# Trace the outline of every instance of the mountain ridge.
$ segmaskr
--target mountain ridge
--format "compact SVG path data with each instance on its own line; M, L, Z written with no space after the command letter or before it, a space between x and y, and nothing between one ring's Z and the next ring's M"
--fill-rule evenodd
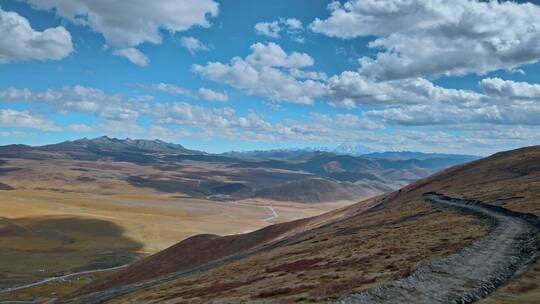
M357 195L365 197L393 190L434 172L472 159L466 157L456 156L415 159L374 158L340 154L322 151L294 153L293 157L286 156L288 152L272 157L276 152L263 153L263 157L237 157L233 155L213 154L188 149L179 144L169 143L160 140L122 139L104 136L90 139L85 138L37 147L14 145L0 147L0 158L12 159L88 161L107 161L128 163L155 168L163 171L153 174L142 174L125 176L121 178L130 185L140 188L152 189L164 193L181 193L200 198L209 198L213 200L229 200L255 198L262 196L279 200L317 203L334 201L351 200ZM283 192L285 188L290 195L274 195L273 192ZM216 170L206 172L204 168L215 167ZM201 172L186 169L194 166Z

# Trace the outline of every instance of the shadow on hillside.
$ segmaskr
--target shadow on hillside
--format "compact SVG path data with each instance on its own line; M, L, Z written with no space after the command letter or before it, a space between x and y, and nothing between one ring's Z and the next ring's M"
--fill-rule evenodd
M40 217L9 219L0 217L0 289L30 283L45 278L89 270L104 269L131 263L140 256L139 252L143 244L126 236L123 228L112 222L96 219L76 217L56 216L52 217Z

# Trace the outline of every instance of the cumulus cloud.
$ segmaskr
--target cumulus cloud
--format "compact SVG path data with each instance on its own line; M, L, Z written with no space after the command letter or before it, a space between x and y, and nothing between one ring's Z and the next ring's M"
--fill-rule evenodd
M291 69L289 72L291 76L300 79L322 80L321 81L327 80L328 77L326 73L322 72L312 71L306 71L298 69Z
M376 81L357 72L349 71L345 71L339 75L335 75L328 79L328 84L329 90L328 97L336 107L352 108L362 105L378 105L382 106L390 104L425 104L427 105L437 103L466 104L479 102L483 98L481 94L474 92L465 90L449 89L434 85L432 82L424 78L413 78L401 80L387 81Z
M181 96L190 97L190 98L224 102L229 100L227 92L219 92L206 88L201 88L195 93L189 89L178 86L174 84L166 83L158 83L154 84L139 84L138 87L145 89L160 91L174 96Z
M210 89L205 88L201 88L198 90L198 94L197 94L199 98L205 100L216 101L225 102L229 100L228 94L225 92L220 92L214 91Z
M212 0L185 0L181 1L173 0L154 1L136 0L124 1L117 0L27 0L37 9L54 11L57 15L76 24L87 26L104 36L107 43L115 49L124 50L119 54L129 59L136 64L143 65L149 61L130 49L147 42L159 45L162 41L160 30L166 30L174 33L184 31L194 26L210 27L209 18L217 16L218 12L218 3Z
M260 22L255 25L255 30L257 34L262 35L273 38L279 38L280 36L279 34L282 29L278 21L275 21L271 22Z
M480 85L483 90L487 95L492 96L512 98L519 99L535 99L540 102L540 84L531 84L523 82L517 82L508 80L504 80L500 78L486 78L481 81Z
M154 118L158 124L171 124L187 126L196 126L219 127L217 128L227 127L234 123L235 119L234 120L235 111L231 108L212 108L192 105L188 103L156 103L146 108L145 113L150 115Z
M537 62L540 58L540 6L529 3L465 0L448 1L440 0L415 0L411 1L393 0L384 2L373 0L351 0L341 4L336 1L328 5L332 15L325 20L317 19L309 25L313 31L330 36L347 39L364 36L375 36L369 47L382 50L374 58L366 57L360 58L360 72L364 75L383 80L415 77L445 75L485 74L491 71L502 69L512 70L522 65Z
M359 136L381 126L364 118L345 115L331 116L319 113L311 113L308 120L303 121L287 119L277 122L271 122L261 115L251 112L243 116L238 115L234 109L228 107L218 108L193 105L186 103L158 103L146 106L143 113L152 117L157 125L175 126L197 128L190 135L206 139L213 138L222 138L238 140L249 140L271 142L298 141L305 141L334 142L351 138L351 132Z
M294 52L288 55L279 45L272 43L256 43L251 46L251 54L245 58L235 57L228 63L210 62L205 65L193 65L191 70L213 81L227 84L244 91L250 95L262 96L274 101L284 101L301 104L312 104L316 98L323 96L327 90L324 83L310 79L301 80L292 75L290 71L312 66L314 62L313 58L307 54Z
M366 117L394 124L413 126L451 125L457 128L465 128L469 125L489 124L496 125L540 125L540 89L540 85L504 80L497 78L488 78L479 82L484 94L466 92L459 90L452 90L454 94L435 94L445 98L433 98L432 103L401 105L383 109L379 109L366 112Z
M276 39L276 38L280 38L281 33L285 32L295 40L299 42L303 42L303 37L300 35L304 32L304 28L301 21L295 18L280 18L274 21L268 22L261 22L257 23L254 27L256 34Z
M140 87L144 89L147 89L159 91L175 96L183 96L192 97L194 96L190 89L184 88L173 84L167 83L157 83L155 84L139 84L138 87Z
M0 37L4 37L0 41L0 63L5 63L35 60L59 60L69 55L73 50L72 39L71 35L64 27L60 26L52 28L48 28L43 31L37 31L32 28L28 20L22 16L14 12L10 12L4 11L0 6Z
M192 55L200 51L205 51L209 49L206 45L196 38L192 37L182 37L180 41L181 46L182 46L188 50Z
M294 52L288 54L278 45L274 43L256 43L251 46L251 53L245 58L235 57L227 64L216 62L211 62L204 66L200 65L193 65L192 70L216 82L225 83L242 90L251 95L263 96L273 101L280 101L302 104L311 104L317 99L327 100L335 106L349 109L364 105L376 105L380 106L402 104L431 104L439 102L458 104L478 103L483 95L472 91L449 89L437 86L427 79L419 77L395 80L381 81L368 77L357 71L346 71L330 77L321 72L303 70L314 65L314 59L307 54Z
M513 125L540 125L538 118L540 115L540 106L531 104L527 105L519 105L514 103L506 106L494 105L488 105L473 107L460 107L456 105L410 105L397 108L393 108L381 110L375 110L368 113L368 117L376 119L379 118L388 123L411 126L452 125L459 129L466 124L490 124Z
M103 90L76 85L77 86L67 86L59 90L34 91L24 88L23 89L12 87L0 91L0 101L23 102L30 102L53 106L59 113L68 113L72 112L89 113L94 114L107 120L124 121L135 121L139 117L138 113L134 108L134 104L129 100L124 99L120 94L106 94Z
M280 46L274 43L270 43L266 44L262 43L255 43L250 48L252 53L246 57L246 61L255 66L276 67L291 68L295 68L295 69L312 66L314 63L314 59L309 55L305 53L292 52L291 54L287 54Z
M125 48L123 49L118 49L113 51L113 54L117 56L123 57L127 59L132 62L132 63L142 67L146 66L150 63L148 57L138 50L134 48Z
M55 126L54 122L48 120L40 116L33 114L26 110L20 111L9 109L0 109L0 126L7 127L25 128L38 129L48 131L52 131L59 130L59 128Z
M150 139L159 139L169 141L175 141L191 134L190 132L182 129L176 129L168 128L158 125L151 125L146 132L146 136Z

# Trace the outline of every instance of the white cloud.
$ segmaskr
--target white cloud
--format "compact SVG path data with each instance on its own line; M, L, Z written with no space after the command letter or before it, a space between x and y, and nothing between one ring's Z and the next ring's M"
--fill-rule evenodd
M278 18L280 19L270 22L261 22L257 23L254 27L256 34L276 39L279 38L282 32L285 32L295 40L299 42L303 42L303 37L300 35L304 32L304 28L301 21L292 17L287 19L283 18Z
M0 109L0 126L8 127L25 128L38 129L48 131L52 131L59 130L52 121L50 121L40 116L35 115L26 110L20 111L9 109Z
M152 139L158 139L168 141L176 141L191 134L189 131L178 129L167 128L162 126L156 125L151 125L146 132L146 137Z
M291 30L303 30L303 26L301 21L297 19L293 18L289 18L285 20L285 24L286 24L288 29Z
M232 109L227 107L223 108L206 107L182 103L159 103L146 106L143 113L152 117L155 124L163 126L176 126L194 128L190 135L197 138L210 139L215 138L237 140L245 140L271 142L300 141L334 142L354 138L366 137L371 130L383 127L361 117L354 117L350 115L341 115L333 116L317 113L310 113L309 119L305 121L286 119L273 123L267 120L264 116L251 112L244 116L240 116Z
M347 108L352 108L360 104L366 104L370 105L381 104L385 104L395 102L392 95L393 87L386 83L379 83L364 77L356 72L346 71L340 75L332 76L328 81L330 95L335 105Z
M123 57L135 64L142 67L149 65L149 61L148 57L138 50L134 48L125 48L123 49L118 49L113 51L113 54L117 56Z
M228 94L225 92L217 92L210 89L204 88L200 88L198 92L198 97L201 99L205 100L216 101L225 102L229 100Z
M522 99L536 99L540 102L540 84L531 84L523 82L516 82L502 79L498 78L485 78L480 83L481 87L486 94L490 96L494 96L511 98Z
M312 57L305 53L292 52L291 54L287 54L280 46L274 43L270 43L266 44L262 43L255 43L250 48L252 53L246 57L247 62L254 66L274 67L293 68L295 69L312 66L314 64L314 60Z
M157 83L155 84L143 84L137 85L140 87L146 89L154 90L164 92L171 95L178 96L194 97L193 93L189 89L177 86L177 85L166 83Z
M4 90L0 91L0 101L20 102L24 101L53 106L59 113L67 113L74 112L91 113L107 120L124 121L136 121L139 115L134 106L137 102L124 99L120 94L108 94L99 89L91 88L78 85L74 86L67 86L59 90L54 90L50 89L45 91L37 92L27 89L22 89L11 87Z
M374 119L380 118L385 122L394 124L412 126L452 125L455 128L460 129L466 125L477 124L524 125L540 125L540 106L532 104L525 105L513 104L507 105L497 105L489 104L473 107L461 107L457 105L440 104L428 105L411 105L381 110L374 110L367 113L366 116Z
M185 0L181 1L171 0L163 0L158 2L141 0L131 0L127 2L120 0L28 0L36 9L53 10L56 14L77 24L86 25L103 35L109 44L116 48L127 48L146 42L157 44L161 43L160 28L173 32L182 32L194 26L210 27L208 17L215 17L218 12L218 4L211 0Z
M300 79L323 80L327 80L328 76L323 72L310 71L306 71L298 69L291 69L289 72L291 76Z
M67 127L70 131L81 132L90 132L94 130L93 128L85 124L72 124Z
M255 30L257 34L262 35L273 38L279 38L280 36L279 34L282 29L278 21L275 21L271 22L260 22L255 25Z
M302 68L314 66L314 59L307 54L294 52L288 54L278 45L274 43L256 43L251 46L252 53L244 59L237 57L233 58L229 64L217 62L211 62L204 66L198 65L193 65L192 70L214 81L228 84L236 88L243 90L248 94L266 97L272 101L282 101L303 104L311 104L317 99L326 99L334 106L346 108L352 108L362 105L412 104L442 102L451 103L472 103L481 101L482 95L471 91L451 89L436 86L425 78L413 78L401 80L385 81L378 81L354 71L346 71L340 74L329 77L324 73L315 71L307 71Z
M383 125L372 120L366 118L351 114L337 114L335 118L338 125L344 129L353 130L369 130L382 129Z
M48 28L41 32L33 29L27 19L14 12L10 12L4 11L0 6L0 37L4 37L0 41L0 63L5 63L34 60L59 60L69 55L73 50L72 39L71 35L64 27L60 26L53 28Z
M234 87L245 91L250 95L256 95L266 97L274 101L284 101L302 104L312 104L316 98L323 96L327 90L324 83L310 79L302 80L296 79L290 71L314 65L314 59L307 54L294 52L288 55L279 45L272 43L265 44L257 43L251 46L252 53L244 59L237 57L233 58L229 64L217 62L210 62L205 65L193 65L192 70L214 81L228 84Z
M218 128L229 127L230 125L235 123L235 111L230 108L211 108L192 105L188 103L158 103L147 106L144 113L152 116L158 124L170 124L188 126L195 126L212 128L216 127Z
M35 8L45 10L52 10L58 15L76 24L87 26L104 36L107 43L115 49L122 50L128 50L146 42L159 44L163 41L159 30L166 30L173 33L185 31L194 26L210 27L209 18L217 16L218 12L218 3L212 0L167 0L157 1L135 0L126 1L122 0L28 0ZM121 54L135 63L143 66L147 60L132 51L124 51Z
M432 85L430 90L424 90L419 92L429 92L425 96L432 101L419 104L414 104L395 106L389 108L373 110L366 112L366 117L377 120L381 120L386 123L415 126L451 125L456 129L466 128L471 125L487 124L492 125L540 125L540 85L503 80L498 78L489 78L481 81L480 85L484 94L438 88Z
M139 84L138 87L145 89L160 91L174 96L182 96L189 97L195 99L200 99L212 101L219 101L224 102L229 100L228 94L225 92L220 92L214 91L210 89L204 88L200 88L195 94L189 89L178 86L174 84L166 83L157 83L155 84Z
M182 46L188 50L192 55L200 51L204 51L208 50L208 47L199 40L197 38L191 37L182 37L180 41L181 46Z
M328 97L334 105L347 108L352 108L361 105L415 104L426 104L443 103L460 104L477 103L481 100L482 95L475 92L463 90L449 89L434 85L433 83L423 78L414 78L402 80L387 81L381 82L366 77L357 72L346 71L341 74L329 78L328 83L329 90Z
M377 36L368 46L377 49L383 49L374 58L364 57L359 60L361 74L378 79L395 79L426 76L448 75L483 74L500 69L513 70L523 65L538 62L540 53L540 7L534 4L509 2L457 0L453 1L435 0L414 0L410 1L394 0L384 2L373 0L352 0L341 4L337 1L328 6L332 15L324 20L317 19L309 26L313 31L334 37L346 39L364 36Z

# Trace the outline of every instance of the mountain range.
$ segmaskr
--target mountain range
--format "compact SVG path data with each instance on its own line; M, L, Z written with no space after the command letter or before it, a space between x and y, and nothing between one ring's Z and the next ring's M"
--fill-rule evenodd
M36 147L21 145L0 146L0 158L10 159L92 161L109 161L119 163L129 163L157 168L160 172L150 175L132 175L121 177L127 182L138 187L149 188L162 192L187 194L194 197L229 200L259 197L280 200L312 203L345 200L353 200L359 197L367 197L396 189L447 167L477 159L473 156L459 155L430 154L407 152L393 152L372 154L357 156L310 150L282 150L235 153L213 154L188 149L179 144L167 143L159 140L119 139L104 136L92 139L83 139ZM205 168L218 166L220 170L210 170L200 169L196 172L190 169L194 167Z

